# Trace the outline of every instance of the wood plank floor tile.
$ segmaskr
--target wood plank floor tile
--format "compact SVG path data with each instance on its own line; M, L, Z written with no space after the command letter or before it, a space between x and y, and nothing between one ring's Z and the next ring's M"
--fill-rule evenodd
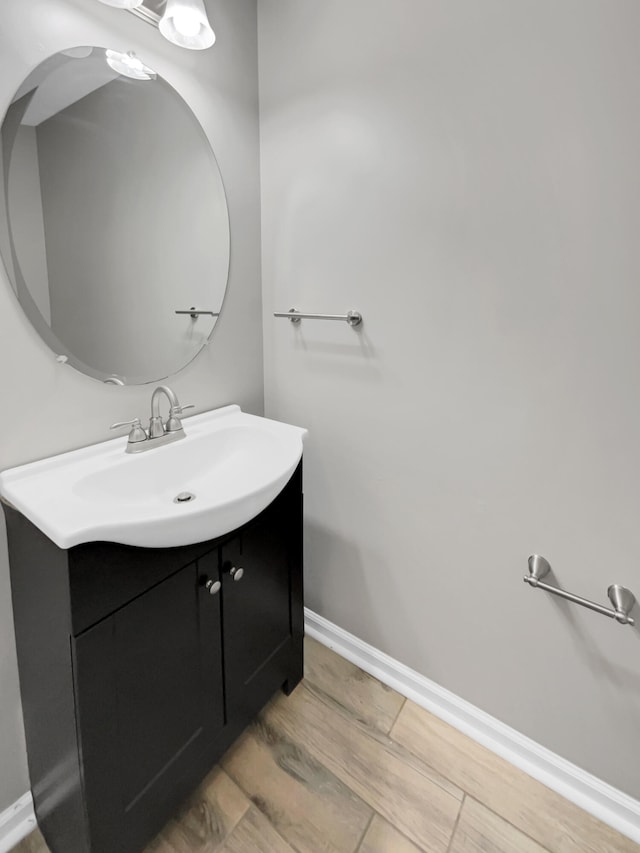
M378 815L375 815L357 853L420 853L420 848L417 847L390 824Z
M211 853L217 851L251 806L249 800L236 784L219 768L215 768L158 836L147 848L145 853Z
M29 835L10 851L10 853L49 853L49 849L38 828Z
M267 817L282 837L301 853L354 853L373 812L369 807L321 763L315 760L304 747L296 744L283 733L262 720L250 727L225 756L222 763L228 773Z
M263 712L262 719L271 727L304 748L374 809L416 843L435 853L446 853L462 798L462 792L384 734L365 727L354 718L339 712L319 699L303 682L289 698L277 698Z
M467 797L464 802L461 814L449 853L505 853L546 853L544 848L488 809L471 798Z
M366 725L388 734L404 702L404 697L326 647L311 638L305 637L305 679L307 686L311 687L328 703L333 703L346 710Z
M268 820L257 808L251 807L245 816L221 848L219 853L295 853L294 849L277 833Z
M412 702L406 701L391 732L391 737L448 778L471 796L504 818L553 853L640 853L640 847L513 766Z

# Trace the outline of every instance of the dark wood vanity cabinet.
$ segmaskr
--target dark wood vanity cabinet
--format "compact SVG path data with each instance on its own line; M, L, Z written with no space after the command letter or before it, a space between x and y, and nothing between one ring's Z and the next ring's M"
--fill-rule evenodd
M93 543L62 551L14 509L6 507L19 669L32 789L39 823L53 853L139 853L277 689L290 692L302 677L302 480L300 466L281 494L257 518L227 536L201 544L169 549L142 549L107 543Z
M188 565L72 640L71 646L79 740L92 851L114 850L113 843L122 826L133 841L141 833L139 843L146 841L145 827L151 817L162 825L173 797L173 786L198 766L209 745L224 729L225 715L223 686L220 594L213 599L199 583L199 562ZM217 574L217 553L202 559L202 563L215 562Z
M250 525L221 547L221 568L224 609L225 687L228 715L245 719L255 713L252 709L257 703L261 708L273 692L271 685L275 678L288 694L298 681L289 682L289 672L302 672L302 644L291 646L290 639L292 633L297 636L303 633L302 590L302 576L300 572L291 575L289 568L289 549L301 555L302 505L276 501ZM296 518L295 526L289 523L290 538L274 537L272 531L284 527L291 518ZM245 569L239 581L234 580L236 567Z

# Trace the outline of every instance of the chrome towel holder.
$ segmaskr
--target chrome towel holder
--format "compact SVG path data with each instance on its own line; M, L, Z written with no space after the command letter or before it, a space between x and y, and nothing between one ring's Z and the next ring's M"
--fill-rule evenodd
M613 609L601 605L541 581L551 572L551 565L545 558L539 555L531 555L528 560L529 574L523 578L524 582L535 588L543 590L585 607L615 620L620 624L633 626L635 623L634 619L630 614L636 602L635 596L629 589L617 584L609 586L608 593Z
M294 307L287 312L274 312L274 317L279 318L287 318L294 324L300 323L301 319L314 319L327 320L346 321L349 326L356 327L362 323L362 316L359 311L350 310L345 315L305 313L297 311Z
M198 316L202 315L206 315L219 318L220 314L209 310L204 310L198 309L194 306L187 310L176 310L174 313L177 315L188 315L195 320Z

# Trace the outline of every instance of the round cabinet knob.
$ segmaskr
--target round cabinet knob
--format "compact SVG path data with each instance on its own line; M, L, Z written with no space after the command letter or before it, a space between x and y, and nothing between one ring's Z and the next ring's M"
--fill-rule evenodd
M233 580L237 582L241 580L244 574L244 569L240 567L232 567L230 570L230 575Z
M210 579L206 582L205 587L210 595L216 595L220 591L221 587L221 581L214 581Z

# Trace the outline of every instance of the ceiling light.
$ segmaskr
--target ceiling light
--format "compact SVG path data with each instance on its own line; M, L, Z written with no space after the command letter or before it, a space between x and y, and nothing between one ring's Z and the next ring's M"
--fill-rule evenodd
M173 43L181 47L196 50L201 50L212 46L215 41L215 35L208 19L203 0L167 0L166 10L159 24L159 29L163 36Z
M142 5L143 0L99 0L104 4L113 7L123 9L133 9L138 7Z
M108 49L105 51L107 64L115 71L120 74L136 80L151 80L156 79L156 73L149 67L144 64L133 52L123 53Z

